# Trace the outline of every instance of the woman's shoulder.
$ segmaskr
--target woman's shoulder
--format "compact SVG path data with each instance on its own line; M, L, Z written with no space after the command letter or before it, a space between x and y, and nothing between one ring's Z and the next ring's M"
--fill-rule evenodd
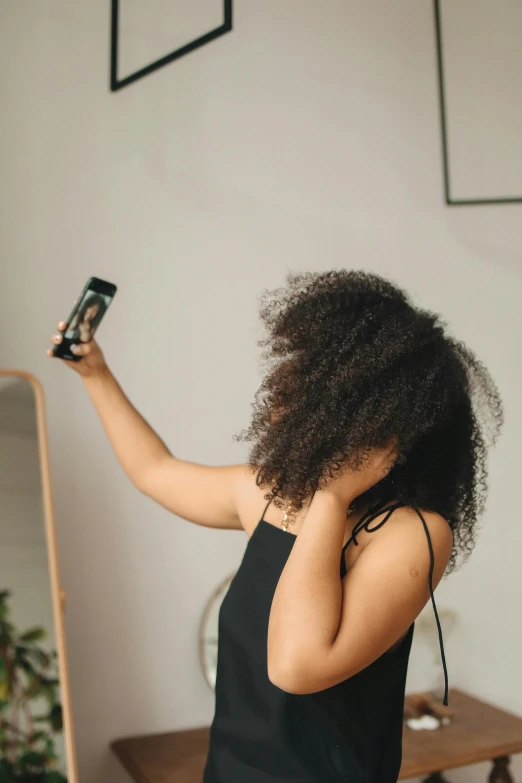
M447 519L441 514L433 510L428 510L417 506L405 505L396 508L382 529L384 537L390 545L405 546L411 547L412 550L421 547L426 548L428 539L436 559L447 564L453 550L454 542L453 532Z
M447 519L441 514L434 510L425 509L419 506L409 505L406 504L396 509L393 516L398 524L405 526L412 526L412 522L421 529L428 528L429 533L434 535L438 539L453 542L453 533L450 525Z

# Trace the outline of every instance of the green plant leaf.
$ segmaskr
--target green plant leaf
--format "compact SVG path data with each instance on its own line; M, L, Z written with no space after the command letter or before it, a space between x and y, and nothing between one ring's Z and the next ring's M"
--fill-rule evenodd
M45 691L45 686L42 686L40 678L36 677L28 677L28 681L26 691L26 696L28 700L35 699L39 698Z
M59 703L52 704L52 706L48 714L35 717L33 719L35 723L49 722L54 732L59 732L63 730L62 707Z
M4 708L4 704L8 702L7 698L9 694L9 672L6 666L4 659L0 657L0 712Z
M45 752L47 756L48 760L53 762L57 760L57 756L55 750L54 741L51 736L47 736L45 742Z
M52 660L52 657L50 653L35 646L33 647L26 647L25 650L27 656L35 660L40 666L46 667L50 665Z
M19 636L19 640L25 643L39 641L46 637L46 632L44 628L40 627L37 627L30 629Z
M9 692L10 688L10 681L6 671L4 673L4 677L0 681L0 703L5 704L3 703L8 703Z
M4 619L0 617L0 645L2 648L6 648L14 644L14 632L15 630L13 625Z
M62 710L61 704L55 704L51 710L50 716L50 720L53 730L56 732L62 731L63 727Z
M0 759L0 783L17 783L16 778L15 780L13 769L10 763L5 759Z
M56 771L50 771L46 773L46 774L44 779L45 783L67 783L67 778L63 776L60 772Z
M15 654L15 662L18 668L22 670L30 677L37 677L38 674L31 662L22 654Z
M26 770L32 770L36 767L39 771L45 769L47 758L45 754L35 751L28 751L21 756L18 761L18 766L25 771Z

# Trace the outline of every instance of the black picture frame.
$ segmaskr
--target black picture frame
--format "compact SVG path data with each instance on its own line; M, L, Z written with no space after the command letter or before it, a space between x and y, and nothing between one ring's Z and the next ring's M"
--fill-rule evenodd
M110 88L113 92L121 89L154 72L164 66L227 33L232 30L233 0L223 0L223 24L146 66L120 80L117 73L118 61L119 27L119 0L111 0L111 34L110 57Z
M440 0L434 0L434 8L437 58L437 68L441 133L445 201L448 206L463 206L522 203L522 197L508 197L465 199L454 199L451 195L450 162L449 160L448 137L446 120L447 114L445 94L445 81L441 15Z

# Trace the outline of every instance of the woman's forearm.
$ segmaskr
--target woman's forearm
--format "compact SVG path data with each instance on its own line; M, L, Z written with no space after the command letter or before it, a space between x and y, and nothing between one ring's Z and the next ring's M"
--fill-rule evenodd
M109 369L105 366L100 371L88 376L83 379L87 391L94 405L120 464L131 481L139 488L147 471L162 458L170 454L167 447L128 399Z
M342 586L339 577L339 564L346 523L346 513L348 505L336 496L324 491L317 491L309 507L303 524L279 580L272 603L268 631L268 668L276 680L279 672L285 678L290 671L299 671L301 658L305 660L322 649L327 650L332 646L339 626L342 602Z

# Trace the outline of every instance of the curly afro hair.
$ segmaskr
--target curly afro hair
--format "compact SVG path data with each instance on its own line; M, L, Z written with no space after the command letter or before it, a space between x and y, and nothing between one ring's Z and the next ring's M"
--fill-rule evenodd
M257 344L265 349L262 358L272 365L255 396L251 425L234 439L254 442L247 461L259 484L270 491L264 496L280 508L283 501L291 501L297 510L343 466L359 470L371 447L382 447L397 437L399 457L388 474L355 501L358 507L397 499L406 505L440 513L453 529L454 547L447 570L454 570L458 558L466 559L474 546L476 521L484 509L487 487L486 449L495 442L503 422L503 406L496 387L487 369L463 343L445 334L445 322L436 314L414 306L405 292L382 277L361 271L336 270L317 273L288 274L286 287L263 292L261 314L269 336Z

